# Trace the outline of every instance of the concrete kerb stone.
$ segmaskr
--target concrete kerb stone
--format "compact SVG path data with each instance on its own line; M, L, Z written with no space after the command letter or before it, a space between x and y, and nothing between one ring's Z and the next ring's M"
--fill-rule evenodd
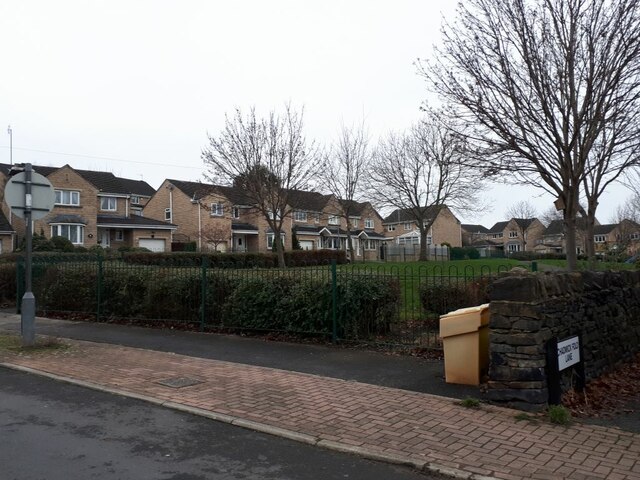
M360 447L322 439L317 437L257 422L251 421L190 406L171 401L167 401L152 397L80 380L10 363L0 362L0 367L8 368L99 391L147 402L156 405L222 422L243 428L264 433L298 442L316 446L330 450L356 455L371 460L411 467L415 469L439 474L459 479L470 480L497 480L493 477L482 476L457 469L443 466L426 461L419 461L408 457L375 451Z

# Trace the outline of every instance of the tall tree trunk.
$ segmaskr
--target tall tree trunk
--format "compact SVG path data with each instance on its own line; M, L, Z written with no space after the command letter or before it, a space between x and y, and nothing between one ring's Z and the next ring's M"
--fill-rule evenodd
M576 226L575 213L571 214L568 208L564 210L564 222L565 243L567 267L569 271L575 271L577 268L576 236Z
M594 232L595 226L597 203L590 199L588 203L585 219L585 233L586 237L585 242L585 252L587 256L590 268L595 268L596 257Z
M281 234L279 230L277 232L274 228L274 240L276 248L276 252L278 261L278 268L285 268L286 266L284 255L284 246L282 241Z
M427 235L428 231L427 229L423 227L424 228L420 228L420 248L419 261L426 261L428 260L427 249Z

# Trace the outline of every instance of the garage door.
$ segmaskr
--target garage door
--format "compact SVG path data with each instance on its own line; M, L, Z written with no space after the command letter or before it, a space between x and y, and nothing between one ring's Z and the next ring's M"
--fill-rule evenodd
M314 242L312 241L307 241L303 240L299 242L302 250L313 250L314 248Z
M139 247L143 247L148 249L153 252L165 252L165 239L139 239Z

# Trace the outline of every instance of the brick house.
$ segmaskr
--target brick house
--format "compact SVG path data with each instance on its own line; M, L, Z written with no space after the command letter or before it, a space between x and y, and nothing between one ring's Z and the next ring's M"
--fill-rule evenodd
M144 208L144 214L149 217L170 221L177 226L174 236L186 241L196 241L199 250L213 250L223 252L269 252L273 249L274 234L263 214L257 210L239 188L170 179L166 179ZM291 250L293 233L303 249L346 249L346 222L341 218L338 201L331 195L325 195L316 192L294 191L290 195L292 213L283 220L282 239L285 250ZM377 258L379 242L384 241L381 218L369 203L356 204L352 223L362 220L362 226L354 225L353 236L361 241L355 244L357 257Z
M427 214L428 222L432 222L427 237L427 245L441 245L446 243L453 247L462 247L462 236L461 223L447 205L435 207L427 207ZM409 209L396 209L384 219L383 224L385 231L385 236L397 245L420 245L420 233L417 225L411 214Z
M0 254L4 253L8 253L13 251L15 242L15 237L16 233L9 221L2 210L0 210Z
M155 251L163 251L167 249L171 233L175 226L163 221L159 222L142 216L142 209L155 190L145 182L117 177L111 173L75 169L67 165L60 167L49 167L33 165L34 171L46 177L51 183L55 191L55 204L51 212L45 217L34 222L34 234L42 234L47 238L62 236L70 240L74 245L88 247L98 245L104 248L133 247L145 247ZM23 237L26 231L24 221L9 212L8 207L4 201L2 206L19 238ZM10 166L0 165L0 184L3 188L8 178Z
M564 232L564 225L563 220L553 220L546 228L543 232L541 238L537 240L534 251L538 253L558 253L556 254L566 253L566 244ZM578 218L576 221L576 248L577 254L584 254L586 248L585 243L586 236L584 219ZM596 227L600 224L596 219Z
M626 253L630 255L636 254L640 248L640 225L632 220L625 219L616 224L612 224L598 225L594 227L594 240L595 252L597 256L602 256L607 254Z

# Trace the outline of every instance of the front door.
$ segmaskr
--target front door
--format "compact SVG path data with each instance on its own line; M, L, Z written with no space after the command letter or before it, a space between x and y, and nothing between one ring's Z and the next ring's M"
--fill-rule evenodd
M244 235L238 235L234 237L234 243L235 243L234 247L235 251L240 252L245 252L246 250L246 236Z
M109 248L110 246L110 230L106 229L102 229L100 235L100 244L102 248Z

